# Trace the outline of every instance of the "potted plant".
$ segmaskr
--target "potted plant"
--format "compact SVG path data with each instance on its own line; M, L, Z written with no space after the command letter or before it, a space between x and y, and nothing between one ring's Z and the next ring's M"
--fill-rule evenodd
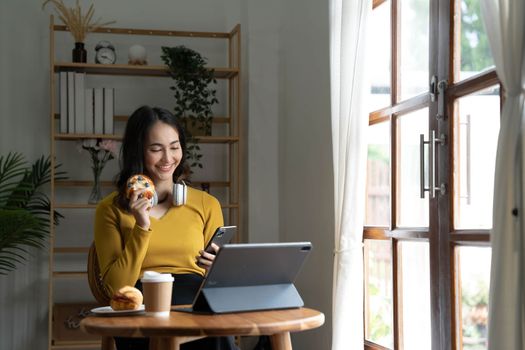
M50 158L42 156L29 167L20 153L10 153L5 157L0 155L0 275L5 275L16 268L16 264L26 260L27 247L43 247L45 241L49 234L49 223L51 206L49 198L41 191L42 187L50 181L51 175L51 165ZM53 224L57 224L62 215L54 210L53 215ZM55 179L63 179L65 172L55 172Z
M169 88L174 91L174 96L176 101L174 111L176 116L180 118L185 128L189 141L187 158L190 162L191 167L198 166L202 169L200 149L195 138L198 135L211 135L213 113L212 106L218 102L216 95L216 90L209 85L218 83L214 77L214 71L206 68L206 59L202 57L200 53L181 45L174 47L162 47L162 53L161 58L168 67L170 76L174 79L175 85Z
M95 31L104 26L115 23L115 21L113 21L102 23L100 18L96 20L93 19L94 11L94 6L92 3L86 12L83 14L78 0L75 7L67 7L63 2L63 0L46 0L43 2L42 9L49 3L53 4L59 18L68 28L75 40L75 47L72 52L72 62L86 63L87 59L87 53L84 47L84 43L87 33Z

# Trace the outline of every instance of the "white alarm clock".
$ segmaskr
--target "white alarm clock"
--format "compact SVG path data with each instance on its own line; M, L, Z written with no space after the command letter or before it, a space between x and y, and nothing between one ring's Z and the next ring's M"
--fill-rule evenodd
M114 64L116 61L116 55L114 46L111 43L107 41L101 41L96 45L95 49L96 53L95 54L95 62L101 64Z

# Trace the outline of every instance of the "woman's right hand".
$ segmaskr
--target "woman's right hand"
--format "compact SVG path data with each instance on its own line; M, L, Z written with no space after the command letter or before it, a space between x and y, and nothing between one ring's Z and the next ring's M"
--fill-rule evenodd
M133 192L132 196L131 196L129 204L130 210L136 221L136 224L145 230L148 230L150 226L150 219L149 215L150 205L150 201L143 195L145 190L146 189L141 189Z

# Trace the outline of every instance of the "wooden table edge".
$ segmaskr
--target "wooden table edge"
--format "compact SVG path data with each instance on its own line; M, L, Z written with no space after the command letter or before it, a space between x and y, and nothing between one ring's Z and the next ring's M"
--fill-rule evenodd
M89 316L82 320L80 324L80 328L87 333L99 335L105 337L121 336L128 337L158 337L162 338L171 337L194 337L217 336L250 336L267 335L271 337L272 341L288 343L286 337L290 338L290 333L304 331L317 328L323 325L325 321L324 314L317 310L306 308L300 308L298 309L288 309L259 311L225 314L210 314L206 315L192 314L185 313L177 316L189 315L206 317L209 316L233 320L239 318L247 319L246 325L241 328L236 328L235 323L230 329L227 324L215 329L203 329L195 326L195 324L191 327L184 327L177 329L168 329L164 330L150 329L139 326L135 329L128 324L124 324L119 330L119 323L111 328L91 323L95 319L119 319L119 317ZM285 320L287 314L292 314L291 320ZM181 313L181 311L172 311L172 315L175 313ZM129 318L125 320L129 323ZM135 318L136 316L128 316ZM256 319L260 319L259 323Z

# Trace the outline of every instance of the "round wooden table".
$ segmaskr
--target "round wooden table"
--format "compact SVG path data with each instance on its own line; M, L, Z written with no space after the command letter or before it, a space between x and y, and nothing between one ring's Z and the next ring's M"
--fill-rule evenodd
M320 327L324 322L324 314L316 310L305 308L290 309L221 314L200 314L177 311L172 311L169 317L164 318L144 316L126 316L112 317L90 316L83 319L80 324L81 329L87 333L100 335L104 338L102 344L109 344L108 340L115 336L128 337L150 337L150 349L158 350L163 349L178 350L180 345L186 342L210 336L248 336L269 335L273 350L292 350L290 332L297 332Z

